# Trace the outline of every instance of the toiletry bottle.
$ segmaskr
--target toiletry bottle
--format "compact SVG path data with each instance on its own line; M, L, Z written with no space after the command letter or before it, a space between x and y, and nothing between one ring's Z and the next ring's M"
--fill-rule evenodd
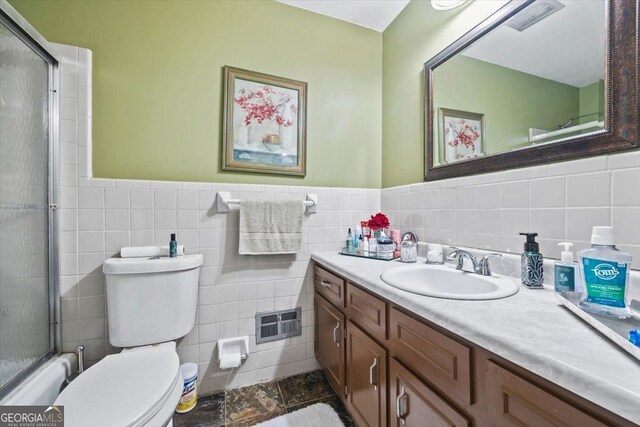
M560 261L555 262L555 292L560 293L564 291L568 291L575 292L579 291L576 280L578 276L574 259L573 253L570 249L574 244L570 242L560 242L558 246L564 246L564 249L561 253L561 257Z
M173 233L171 235L171 239L169 243L169 256L172 257L177 257L177 246L176 235L177 234Z
M364 255L369 255L369 249L370 251L369 244L369 239L368 237L364 237L364 242L363 251Z
M376 256L377 252L378 242L377 238L374 236L372 236L369 240L369 251L372 256Z
M354 233L354 247L356 250L358 249L359 241L362 236L362 229L360 225L359 224L355 226Z
M580 270L584 285L584 292L579 303L580 307L586 311L596 314L605 315L621 318L629 318L632 314L629 305L628 293L629 283L629 273L632 257L629 253L619 250L615 247L615 239L612 227L593 227L591 239L591 248L583 250L578 253Z
M346 246L347 252L353 252L354 246L354 240L351 228L348 229L348 234L346 238Z
M360 234L358 240L357 253L360 255L362 255L364 250L364 242L362 234L361 236Z
M532 288L543 288L543 257L539 250L539 244L534 240L538 233L518 233L527 237L527 240L524 245L524 251L521 256L521 270L522 283L525 287Z

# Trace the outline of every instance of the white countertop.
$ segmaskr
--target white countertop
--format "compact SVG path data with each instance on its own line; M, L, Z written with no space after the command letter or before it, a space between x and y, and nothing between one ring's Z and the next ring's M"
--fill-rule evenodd
M469 341L474 343L606 409L636 423L640 423L640 362L621 350L558 303L552 289L532 290L520 286L520 292L505 299L482 301L469 301L441 299L418 295L400 290L384 283L380 278L380 274L387 269L405 264L395 261L378 261L340 255L332 252L311 254L312 259L350 280ZM425 261L419 258L418 263Z

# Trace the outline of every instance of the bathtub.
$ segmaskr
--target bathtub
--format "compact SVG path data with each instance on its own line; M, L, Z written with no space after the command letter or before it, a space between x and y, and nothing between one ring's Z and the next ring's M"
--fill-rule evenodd
M55 356L40 367L30 375L10 393L0 400L0 405L52 405L59 394L62 383L77 365L77 356L73 353L66 353Z

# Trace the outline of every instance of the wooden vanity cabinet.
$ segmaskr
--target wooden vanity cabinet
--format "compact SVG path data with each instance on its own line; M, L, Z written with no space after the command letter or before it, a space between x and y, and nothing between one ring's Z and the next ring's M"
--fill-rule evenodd
M315 301L315 348L316 356L329 381L359 426L384 427L440 427L565 426L569 427L638 426L630 422L466 340L319 266L314 266Z

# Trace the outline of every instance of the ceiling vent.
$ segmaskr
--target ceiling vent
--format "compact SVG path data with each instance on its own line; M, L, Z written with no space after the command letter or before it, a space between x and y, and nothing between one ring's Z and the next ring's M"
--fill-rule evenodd
M521 11L506 22L506 26L521 32L565 7L563 4L556 0L538 0Z

